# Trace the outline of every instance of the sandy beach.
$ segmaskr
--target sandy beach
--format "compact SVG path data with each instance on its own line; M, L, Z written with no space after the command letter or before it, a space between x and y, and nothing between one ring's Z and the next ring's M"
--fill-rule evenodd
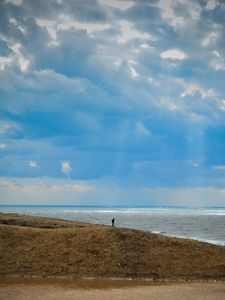
M203 282L181 283L166 283L162 284L152 283L146 283L142 281L126 281L94 280L62 280L62 281L54 279L49 280L43 279L5 279L7 278L1 280L0 287L0 300L28 300L32 299L39 300L53 300L57 299L74 300L78 299L85 300L141 300L158 300L162 299L173 300L179 299L186 300L194 300L198 299L211 300L221 300L225 298L225 282Z

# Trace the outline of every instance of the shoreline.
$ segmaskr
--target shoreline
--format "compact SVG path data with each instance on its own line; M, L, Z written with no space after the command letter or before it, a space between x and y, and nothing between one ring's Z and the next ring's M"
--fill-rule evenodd
M195 241L209 244L219 246L225 247L225 241L221 240L212 240L200 238L191 237L187 237L182 235L168 234L164 234L163 232L159 231L150 231L145 229L141 229L130 227L125 227L115 226L116 228L141 231L144 232L158 235L163 236L170 238L174 238L186 240ZM111 225L110 224L106 224L94 223L83 221L79 221L71 219L66 219L62 217L51 217L43 215L35 214L29 214L16 212L0 211L0 222L1 220L1 214L6 215L12 215L24 217L30 217L44 219L54 220L59 221L63 221L69 223L77 223L84 224L92 226L102 226L111 227ZM45 206L48 207L58 207L56 206ZM81 206L77 208L83 208L83 206ZM89 208L93 206L88 206L88 208ZM40 206L33 206L35 207L39 207ZM27 207L25 204L24 207ZM42 204L40 207L43 207ZM62 206L57 206L60 207Z
M93 208L99 210L105 209L110 211L115 209L115 213L120 212L120 210L139 209L139 210L148 209L164 210L168 211L169 207L124 207L92 206L82 206L46 205L17 205L4 205L0 207L0 212L3 207L3 213L13 213L29 215L36 216L48 217L45 213L42 212L43 208L52 208L56 209L56 213L59 209L64 209L68 212L70 212L70 208L77 210L82 212L83 209L92 210ZM194 240L220 246L225 246L225 239L221 239L220 236L208 235L194 234L192 230L187 236L181 232L176 232L175 228L166 232L161 228L157 228L153 227L151 231L147 228L141 228L140 224L136 226L132 226L131 224L121 224L117 227L123 228L127 228L136 230L140 230L162 235L168 237L176 238L180 238ZM53 218L62 218L63 220L74 221L79 221L75 218L71 218L63 213L63 212L59 210L57 217L52 214L51 213L49 217ZM98 223L93 223L86 215L87 219L82 219L82 222L87 222L94 225L99 224L106 226L111 226L104 218L104 221L98 220ZM222 209L223 211L221 215L225 215L225 211L223 207L214 207L210 208L206 207L200 207L196 209L204 210L208 211L217 209L220 210ZM189 211L197 210L192 207L184 207L173 207L169 209ZM15 209L10 210L5 210L6 207L14 207ZM110 215L109 222L111 217L112 218L114 217Z

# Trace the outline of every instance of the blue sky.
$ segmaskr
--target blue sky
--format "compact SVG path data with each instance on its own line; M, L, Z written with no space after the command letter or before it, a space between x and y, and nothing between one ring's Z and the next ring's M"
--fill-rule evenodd
M0 0L0 204L55 204L78 205L159 205L213 206L225 206L225 3L221 0L133 0L57 0Z

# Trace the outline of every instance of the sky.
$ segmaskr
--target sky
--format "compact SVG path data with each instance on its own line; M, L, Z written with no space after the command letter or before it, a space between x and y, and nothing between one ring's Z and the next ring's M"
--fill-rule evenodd
M192 206L225 206L225 2L221 0L36 0L0 0L0 204L55 205Z

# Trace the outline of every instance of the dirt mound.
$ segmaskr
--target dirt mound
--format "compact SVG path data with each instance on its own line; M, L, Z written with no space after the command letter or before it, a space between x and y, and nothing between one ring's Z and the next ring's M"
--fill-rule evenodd
M225 247L213 245L192 240L171 238L136 230L97 225L47 218L23 216L12 214L0 214L0 275L16 274L21 275L55 276L96 277L122 277L164 279L225 279Z

